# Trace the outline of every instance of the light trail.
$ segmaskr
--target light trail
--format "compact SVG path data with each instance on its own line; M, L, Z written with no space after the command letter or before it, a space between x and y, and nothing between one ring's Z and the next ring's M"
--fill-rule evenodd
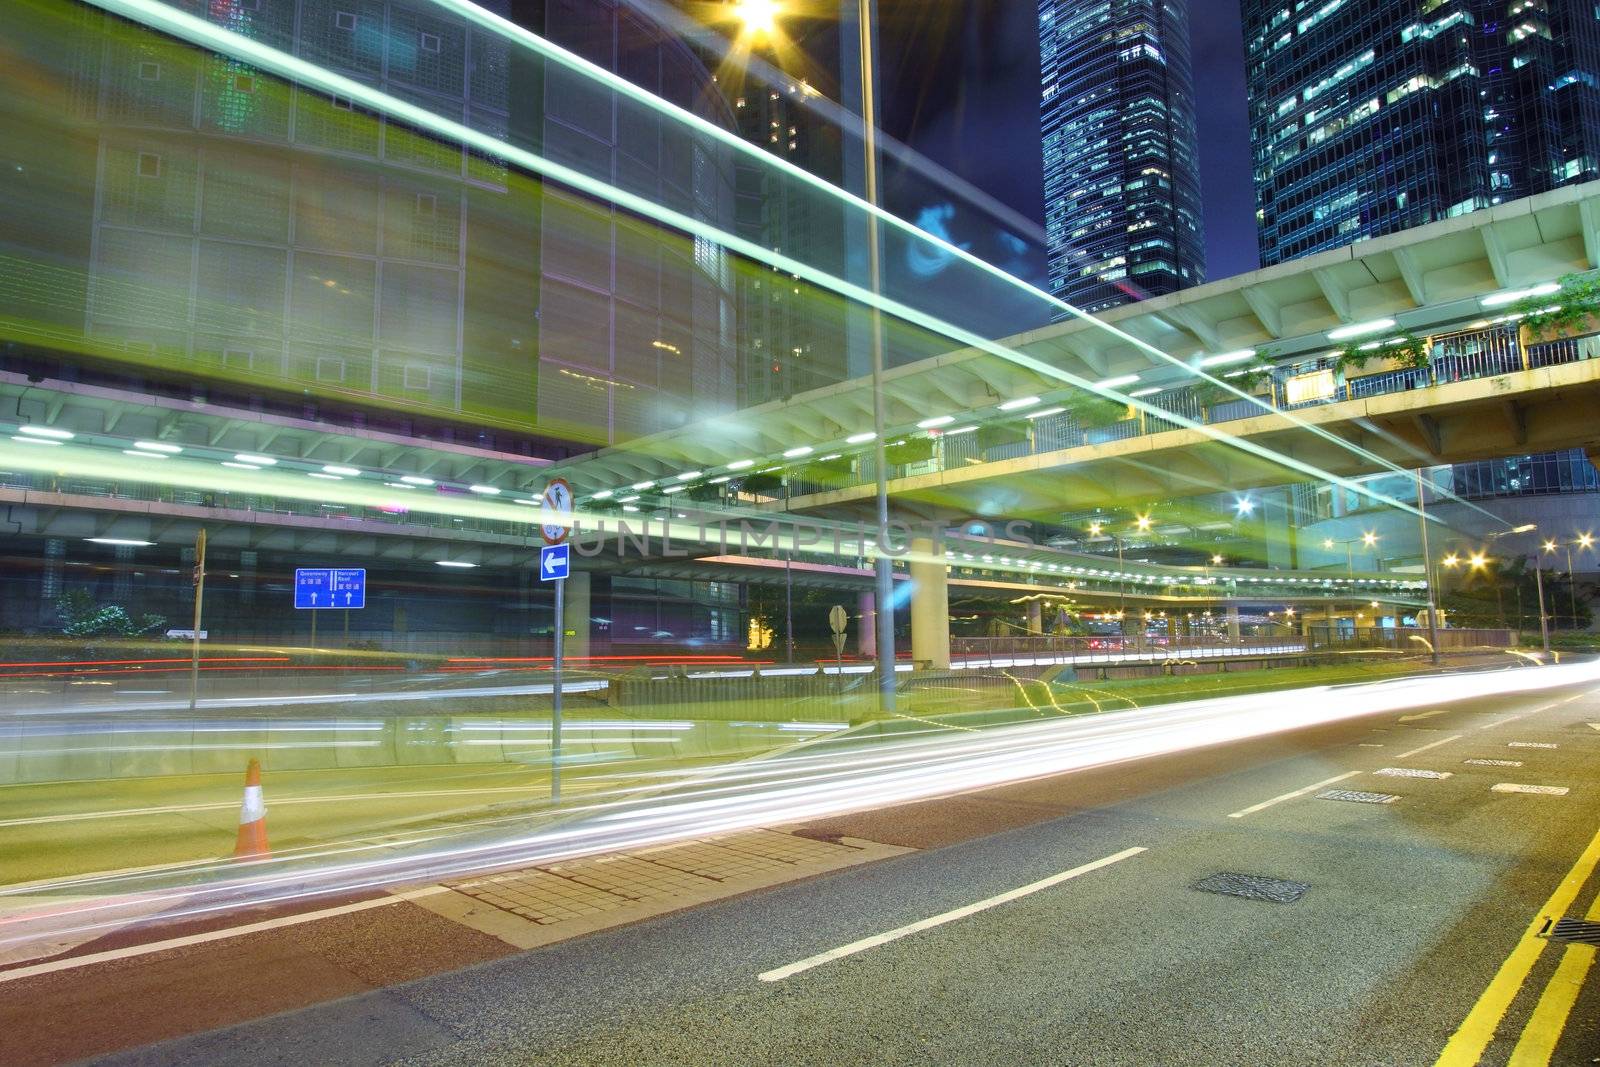
M1600 661L1472 674L1443 674L1340 687L1319 687L992 727L977 733L944 731L815 741L785 755L681 774L665 787L634 788L551 815L546 825L529 830L527 813L503 818L497 831L482 823L465 829L425 831L412 838L378 839L245 864L213 863L141 874L68 879L0 892L0 900L13 899L15 910L0 919L0 947L129 927L158 907L167 920L428 882L771 825L782 825L1207 746L1449 701L1526 693L1600 681ZM43 893L86 897L73 905L28 909L15 899Z
M562 48L519 25L468 0L431 0L432 3L540 56L560 64L740 154L753 163L810 186L854 210L870 216L913 241L928 244L998 282L1110 334L1150 356L1251 403L1265 413L1274 414L1340 448L1393 473L1407 474L1403 468L1343 437L1277 409L1226 380L1167 353L1147 341L1125 331L985 261L968 250L827 181L696 114L644 90L607 69ZM1144 403L1138 398L1085 381L1073 381L1076 385L1186 426L1189 420ZM1484 512L1450 492L1447 497ZM1372 498L1400 504L1373 492ZM1403 510L1419 513L1405 504Z
M1213 441L1318 480L1325 481L1407 514L1418 514L1415 506L1292 457L1097 383L786 255L522 148L310 62L218 26L156 0L86 0L96 7L337 97L351 100L422 130L486 153L681 232L711 241L754 262L762 263L964 346L978 349L1052 380L1098 395L1199 433ZM608 84L614 79L629 89L610 86L623 95L644 94L658 110L669 105L601 69L478 7L450 0L476 21L508 27L575 71ZM1060 307L1156 358L1197 376L1201 373L1147 342L1106 325L1067 303ZM1329 432L1269 406L1269 413L1359 455L1365 450ZM34 469L48 469L16 447L0 447L6 462ZM983 271L1015 281L1002 271L946 242L940 248L977 264ZM929 234L890 214L882 220L913 232L918 241L933 241ZM1398 473L1400 469L1374 455L1369 461ZM1236 391L1220 379L1211 379L1217 385Z

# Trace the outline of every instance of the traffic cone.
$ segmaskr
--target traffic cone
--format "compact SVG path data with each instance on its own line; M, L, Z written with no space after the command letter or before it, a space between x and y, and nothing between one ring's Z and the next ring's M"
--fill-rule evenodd
M266 827L266 810L262 794L260 765L258 759L251 759L247 770L234 858L248 859L264 857L270 855Z

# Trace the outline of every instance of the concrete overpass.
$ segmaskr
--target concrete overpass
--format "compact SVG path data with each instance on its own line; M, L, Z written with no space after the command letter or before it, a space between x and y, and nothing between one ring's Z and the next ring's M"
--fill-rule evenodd
M1003 514L1209 492L1333 476L1562 447L1600 448L1600 429L1583 414L1595 394L1594 338L1537 344L1493 309L1511 294L1600 267L1600 182L1557 191L1119 309L1090 322L1073 320L1005 339L994 348L966 348L889 370L884 383L889 440L932 442L926 457L891 465L891 490L901 502L940 511ZM753 471L768 477L757 497L783 509L852 512L872 481L871 380L857 379L557 464L584 501L698 485L736 485ZM1350 378L1330 371L1331 354L1349 331L1381 341L1396 333L1437 339L1431 376L1389 371ZM1272 385L1256 402L1223 390L1237 369L1270 366ZM1096 392L1126 407L1127 418L1086 419L1081 402Z

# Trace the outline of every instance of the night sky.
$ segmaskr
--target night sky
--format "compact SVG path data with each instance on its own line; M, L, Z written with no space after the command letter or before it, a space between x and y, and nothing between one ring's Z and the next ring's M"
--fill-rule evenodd
M1043 223L1042 172L1039 124L1037 6L1024 0L882 0L883 126L889 132L1009 206ZM1205 216L1208 279L1217 280L1258 267L1238 0L1190 0L1193 62L1198 93L1201 182Z

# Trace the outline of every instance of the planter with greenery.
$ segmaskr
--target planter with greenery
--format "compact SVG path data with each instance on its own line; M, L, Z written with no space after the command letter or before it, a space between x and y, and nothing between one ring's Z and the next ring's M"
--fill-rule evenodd
M934 451L934 440L926 437L915 437L885 445L885 461L892 465L907 465L922 462L932 458Z
M807 483L832 488L837 488L855 484L854 461L846 456L830 460L818 460L806 466L799 472L798 477Z
M1228 385L1250 396L1258 395L1271 379L1271 368L1267 366L1258 366L1224 379ZM1201 380L1192 387L1197 402L1205 409L1239 399L1235 393L1216 382Z
M166 619L161 615L145 614L135 621L122 606L114 605L98 605L87 591L77 590L62 594L55 602L64 634L73 637L138 637L152 634L165 628Z
M782 495L783 482L781 472L773 471L753 474L746 476L740 484L739 491L746 494L769 497L778 497Z
M1102 429L1124 420L1128 415L1130 405L1086 390L1074 396L1064 404L1080 428L1086 431Z
M1370 342L1349 345L1341 350L1335 360L1335 368L1347 376L1366 367L1372 361L1379 360L1389 365L1373 369L1374 374L1385 370L1426 369L1430 364L1429 340L1407 334L1372 347Z
M1555 294L1526 298L1511 305L1508 309L1509 313L1522 316L1523 343L1535 343L1600 332L1600 277L1587 277L1571 274L1560 278L1561 290Z

